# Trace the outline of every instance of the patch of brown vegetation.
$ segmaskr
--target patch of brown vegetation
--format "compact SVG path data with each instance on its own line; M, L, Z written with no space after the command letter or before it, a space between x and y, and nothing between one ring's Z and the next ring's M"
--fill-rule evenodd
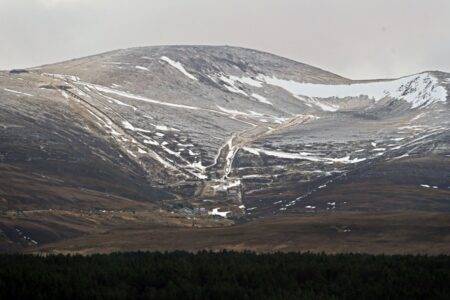
M450 215L443 213L411 212L385 213L364 213L340 212L311 215L294 214L289 216L261 219L235 226L214 228L168 227L151 227L135 229L126 228L116 229L100 234L93 234L43 246L32 252L55 253L105 253L117 251L156 250L179 250L196 251L204 249L218 250L222 249L239 250L252 250L260 252L287 251L306 251L334 253L349 252L382 253L394 254L419 253L435 254L450 253Z

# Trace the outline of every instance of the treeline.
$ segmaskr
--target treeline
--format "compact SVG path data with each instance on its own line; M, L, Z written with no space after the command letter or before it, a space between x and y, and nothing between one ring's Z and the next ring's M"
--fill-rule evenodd
M202 299L450 299L450 256L395 256L347 254L336 255L287 253L264 254L227 252L202 252L195 254L183 252L159 253L136 252L105 255L77 256L52 255L48 256L16 255L0 255L0 299Z

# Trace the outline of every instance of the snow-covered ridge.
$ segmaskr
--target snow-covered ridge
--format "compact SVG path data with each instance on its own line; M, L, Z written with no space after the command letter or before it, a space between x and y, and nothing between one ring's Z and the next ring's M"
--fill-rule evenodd
M317 84L307 83L300 83L295 81L279 79L273 76L259 75L258 79L268 84L280 87L298 97L304 96L308 97L325 98L337 98L356 97L364 95L377 101L386 97L390 97L403 100L411 104L411 108L423 107L438 102L446 102L447 95L447 91L443 86L439 85L439 80L430 73L423 73L406 77L390 81L336 85Z

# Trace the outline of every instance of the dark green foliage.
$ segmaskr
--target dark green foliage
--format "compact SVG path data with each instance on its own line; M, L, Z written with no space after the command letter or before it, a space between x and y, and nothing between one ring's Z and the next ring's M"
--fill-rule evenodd
M362 299L450 299L450 256L429 257L425 256L379 256L352 254L331 255L287 253L264 254L225 252L216 253L202 252L195 254L183 252L161 253L120 253L107 255L75 256L52 255L43 257L27 255L0 255L0 299L194 299L331 299L335 298Z

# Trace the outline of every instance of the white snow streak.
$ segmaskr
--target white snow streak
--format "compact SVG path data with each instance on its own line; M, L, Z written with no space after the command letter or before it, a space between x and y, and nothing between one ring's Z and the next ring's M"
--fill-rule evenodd
M239 111L235 110L229 109L224 108L218 105L216 105L218 109L219 108L222 111L228 114L235 115L242 115L249 116L249 114Z
M9 89L5 88L4 89L5 91L16 94L20 95L24 95L29 97L33 97L33 95L26 93L22 92Z
M258 94L254 93L251 96L254 98L258 101L262 103L268 104L270 105L274 105L264 97Z
M106 93L119 95L119 96L127 98L146 102L160 105L178 108L180 108L192 110L199 110L200 108L192 106L185 105L166 102L163 102L151 99L141 96L114 89L99 85L89 84L85 84L92 88L95 88L97 91Z
M123 127L132 131L143 132L148 133L152 133L152 131L147 130L135 127L130 123L129 122L125 120L126 121L122 121L122 125L125 126Z
M350 159L350 156L339 158L326 158L313 156L309 153L291 153L279 151L275 151L248 147L245 147L242 149L250 153L260 155L260 153L264 153L266 155L280 158L285 159L293 159L306 160L316 162L320 162L322 161L332 163L338 163L351 164L361 162L366 160L366 158L358 158Z
M140 70L149 71L149 69L145 67L141 66L135 66L135 68Z
M242 83L242 84L246 84L251 86L260 88L262 87L262 83L249 77L239 77L231 75L229 77L228 75L229 81L233 86L236 81ZM221 79L223 80L225 76L222 76Z
M168 63L173 67L180 71L183 74L189 78L196 81L198 80L197 78L188 72L186 70L183 65L179 62L174 61L171 59L165 56L162 56L160 59Z

